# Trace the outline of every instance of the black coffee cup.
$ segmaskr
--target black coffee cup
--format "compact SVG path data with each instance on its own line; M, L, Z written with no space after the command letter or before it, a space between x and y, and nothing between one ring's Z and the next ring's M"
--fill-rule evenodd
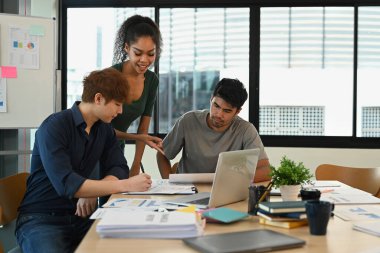
M325 235L327 232L327 227L329 219L330 219L333 205L329 202L328 201L310 200L305 203L306 212L309 225L309 229L311 234L314 235Z

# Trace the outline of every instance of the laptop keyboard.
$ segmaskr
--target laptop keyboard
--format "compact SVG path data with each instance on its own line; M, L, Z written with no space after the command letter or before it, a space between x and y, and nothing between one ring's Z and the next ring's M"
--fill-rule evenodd
M187 202L188 203L193 204L204 205L208 205L209 203L209 198L210 200L209 196L208 198L199 199Z

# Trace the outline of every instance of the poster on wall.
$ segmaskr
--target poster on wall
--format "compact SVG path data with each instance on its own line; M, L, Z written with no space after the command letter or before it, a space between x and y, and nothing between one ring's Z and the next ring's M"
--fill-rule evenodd
M0 113L7 112L7 106L6 89L6 79L0 77Z
M24 29L17 27L13 26L9 26L9 44L8 48L9 56L9 65L17 66L18 68L29 69L39 69L39 57L40 49L39 40L39 36L31 35L28 29Z

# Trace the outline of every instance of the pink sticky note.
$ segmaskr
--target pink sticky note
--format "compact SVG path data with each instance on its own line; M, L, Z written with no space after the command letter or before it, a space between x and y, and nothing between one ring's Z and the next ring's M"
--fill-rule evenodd
M1 77L4 78L17 78L17 68L14 66L1 66Z

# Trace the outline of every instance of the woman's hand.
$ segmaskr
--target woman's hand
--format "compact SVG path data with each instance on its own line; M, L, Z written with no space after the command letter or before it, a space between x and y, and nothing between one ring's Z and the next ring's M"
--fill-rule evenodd
M145 143L145 144L154 149L158 151L164 155L164 152L162 148L162 139L158 137L153 136L146 134L139 134L139 139Z

